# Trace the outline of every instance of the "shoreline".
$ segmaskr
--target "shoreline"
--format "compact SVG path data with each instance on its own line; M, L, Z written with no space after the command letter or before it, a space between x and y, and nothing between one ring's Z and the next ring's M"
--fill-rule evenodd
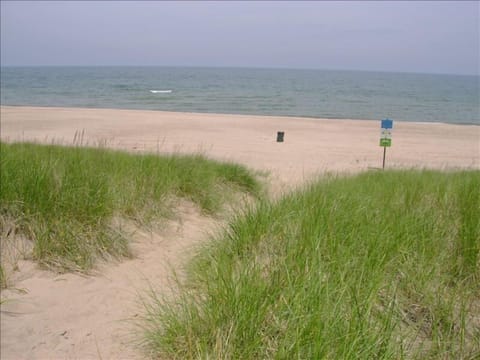
M142 110L84 108L5 106L1 105L1 141L31 141L69 145L78 144L78 134L82 134L81 145L101 146L140 153L199 153L217 160L238 162L263 173L268 172L273 182L282 188L295 186L325 173L352 173L382 167L383 149L379 146L380 130L380 120L329 119L252 115L175 112ZM391 147L387 149L386 169L422 168L445 169L480 169L480 126L423 122L394 122ZM278 130L285 132L285 141L280 143L275 141Z
M34 105L9 105L1 104L0 108L31 108L54 109L76 109L80 110L84 109L91 110L134 111L147 111L165 113L194 114L203 114L229 116L245 116L285 118L292 119L330 120L343 121L343 120L362 121L379 121L385 117L377 119L346 118L332 117L319 117L307 115L281 115L263 114L231 113L214 112L184 111L157 110L147 109L125 108L99 107L78 106ZM431 121L405 120L398 120L392 119L396 122L405 123L432 124L461 125L464 126L480 126L480 118L477 123L461 122Z

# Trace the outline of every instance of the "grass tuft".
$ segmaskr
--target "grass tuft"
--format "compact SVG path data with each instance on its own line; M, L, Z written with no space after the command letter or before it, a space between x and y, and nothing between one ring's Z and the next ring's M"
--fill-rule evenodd
M33 257L42 264L54 267L58 270L89 270L97 257L116 256L130 256L127 237L113 225L113 218L128 218L142 225L171 215L175 199L184 198L193 202L209 215L219 210L233 192L245 192L255 195L259 195L259 184L245 167L234 164L216 162L197 155L187 156L177 156L135 155L103 149L36 145L27 143L11 144L2 143L0 165L0 224L13 223L7 219L14 219L15 228L7 230L34 240ZM5 282L2 266L0 281ZM3 235L5 229L0 229Z
M399 359L473 358L480 355L480 338L478 310L480 304L479 233L480 204L478 195L480 180L480 171L445 173L434 171L387 171L380 173L366 173L353 177L330 177L274 202L264 201L233 221L224 235L214 240L192 262L187 281L180 285L180 296L172 301L154 297L145 317L145 340L154 355L169 358L207 358L256 359L260 358L343 359Z

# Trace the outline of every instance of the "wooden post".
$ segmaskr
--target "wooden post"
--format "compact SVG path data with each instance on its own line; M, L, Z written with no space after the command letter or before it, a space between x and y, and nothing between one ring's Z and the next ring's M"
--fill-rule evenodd
M386 149L386 146L382 147L384 148L383 157L383 161L382 168L384 171L385 165Z

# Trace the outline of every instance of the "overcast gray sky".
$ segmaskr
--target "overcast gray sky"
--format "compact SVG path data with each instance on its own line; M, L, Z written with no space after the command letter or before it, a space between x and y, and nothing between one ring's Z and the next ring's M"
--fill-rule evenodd
M270 67L366 70L467 74L479 74L479 2L408 1L402 2L198 2L60 2L22 2L1 0L1 65L150 65Z

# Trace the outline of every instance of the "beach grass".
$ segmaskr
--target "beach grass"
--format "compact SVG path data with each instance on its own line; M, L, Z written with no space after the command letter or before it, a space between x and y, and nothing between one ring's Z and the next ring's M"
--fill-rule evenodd
M146 312L141 324L146 346L154 356L182 359L437 359L471 359L480 357L480 228L480 171L443 172L442 171L404 171L367 172L353 177L329 176L277 201L262 201L233 220L223 235L212 240L190 263L187 280L179 284L179 294L172 300L153 293L146 302Z
M71 147L25 143L1 143L0 178L0 219L2 242L6 242L15 237L22 236L33 241L32 257L41 264L63 271L77 270L84 271L92 268L96 259L108 257L129 257L130 253L128 236L114 225L116 219L129 219L142 227L173 215L177 201L181 198L192 202L207 214L215 214L236 193L244 192L255 196L260 194L260 185L251 172L239 165L209 160L200 155L183 156L177 155L160 156L154 155L139 155L99 148ZM1 284L5 285L5 269L0 268Z

